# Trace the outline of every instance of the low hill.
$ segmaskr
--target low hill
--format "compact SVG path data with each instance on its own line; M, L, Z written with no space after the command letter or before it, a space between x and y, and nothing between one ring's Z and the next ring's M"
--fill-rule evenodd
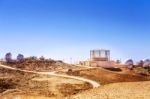
M1 64L7 65L12 67L21 69L25 70L38 71L52 71L66 69L71 69L78 68L74 66L63 62L62 61L48 60L41 60L29 59L25 59L25 60L21 62L15 61L14 61L10 63L4 62Z
M73 75L82 77L94 80L98 82L102 85L113 83L124 82L131 82L144 81L148 81L150 80L150 76L146 76L138 74L135 73L131 71L127 72L123 71L124 72L114 72L106 69L100 68L94 68L96 69L81 70L71 72L73 73L68 73L69 75Z

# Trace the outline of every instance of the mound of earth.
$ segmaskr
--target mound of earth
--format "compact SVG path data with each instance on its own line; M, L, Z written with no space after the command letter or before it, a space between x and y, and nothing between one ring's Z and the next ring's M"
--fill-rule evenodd
M92 89L88 91L86 91L74 96L66 98L67 99L149 99L150 97L150 81L146 82L134 82L122 83L118 83L105 85L95 89Z

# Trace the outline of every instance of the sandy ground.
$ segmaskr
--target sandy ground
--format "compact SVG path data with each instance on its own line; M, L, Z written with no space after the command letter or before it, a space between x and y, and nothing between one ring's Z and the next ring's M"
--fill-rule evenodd
M19 91L14 91L8 90L3 93L6 93L1 95L3 96L0 96L0 99L54 99L60 99L64 97L65 96L67 96L75 94L91 88L93 87L89 85L82 81L77 80L73 79L64 78L60 77L46 76L39 76L34 78L29 81L28 85L25 85L28 87L23 87L19 88Z
M19 70L15 73L14 70L16 71L15 69L10 68L6 68L1 70L5 73L5 69L8 69L12 72L7 72L8 74L6 75L15 74L14 76L14 77L27 78L26 80L27 80L25 84L21 84L25 82L21 81L20 82L20 88L21 92L11 93L8 94L1 97L0 98L1 99L64 99L67 95L67 99L149 99L150 95L149 91L150 89L150 82L135 82L136 81L141 81L150 80L146 77L142 76L136 74L123 71L121 73L109 71L104 69L97 69L99 68L93 69L89 68L89 70L73 70L72 74L68 75L64 74L56 74L56 72L39 72L23 70ZM92 87L89 83L85 83L85 82L89 82L94 83L93 79L94 80L105 86L103 86L90 90ZM31 73L31 74L31 77L28 78L27 74ZM116 83L118 82L128 82L130 83ZM33 75L32 73L34 73L37 75ZM115 84L110 84L110 83L114 83ZM134 82L130 82L132 81L134 81ZM17 88L19 88L18 85ZM87 90L89 91L84 91Z
M75 78L74 76L70 76L58 74L58 77L56 73L54 72L35 72L24 70L15 70L14 68L10 68L6 66L2 66L5 68L1 68L1 77L6 77L3 81L7 80L6 81L4 84L2 80L2 82L5 86L6 87L4 92L1 94L0 99L48 99L48 97L51 99L56 98L60 99L65 96L73 95L77 93L81 92L85 90L91 89L92 87L90 84L85 82L84 79L85 78L78 80L76 79L80 77ZM12 84L6 78L10 76L8 75L12 75L12 78L9 80L12 81ZM14 87L10 87L13 85L11 84L16 85ZM38 98L38 97L42 97L43 98Z
M42 72L32 71L19 69L4 65L1 65L0 63L0 67L7 69L13 70L17 71L16 70L27 73L33 73L41 75L47 75L59 77L68 78L72 79L79 80L90 83L93 87L99 87L100 85L100 84L93 80L88 79L84 78L77 76L79 77L75 76L71 76L62 74L57 74L56 72L58 71L48 72ZM64 71L66 71L65 69ZM85 68L85 70L86 70L86 69Z
M86 91L80 94L70 97L66 98L67 99L150 99L150 81L146 81L148 82L137 82L121 83L109 84L104 86L98 87L100 88L91 89L90 91Z
M64 78L60 77L54 77L50 76L52 77L49 76L47 77L41 77L33 78L32 81L32 87L37 87L39 86L35 83L33 85L33 81L34 82L44 82L42 81L47 82L47 88L48 88L54 93L60 96L64 96L60 93L58 86L60 86L64 84L81 84L81 85L85 83L82 81L71 79Z
M82 81L71 79L64 78L60 77L62 78L58 77L45 77L39 78L41 77L37 77L32 79L34 81L48 81L52 83L55 82L55 84L69 83L70 84L82 84L85 82Z

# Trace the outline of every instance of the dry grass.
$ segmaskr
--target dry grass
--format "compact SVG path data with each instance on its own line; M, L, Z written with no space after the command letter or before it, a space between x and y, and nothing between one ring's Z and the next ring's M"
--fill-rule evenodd
M7 90L8 89L15 89L16 87L16 83L13 82L11 78L1 78L0 81L0 93L1 93Z
M29 59L25 60L23 62L19 62L15 61L10 63L3 62L2 64L7 65L12 67L21 69L25 70L36 71L54 71L68 69L75 69L79 68L79 69L82 67L77 67L73 65L67 64L63 62L59 61L49 60L34 60Z
M76 94L85 90L92 88L90 84L85 83L85 82L72 79L65 78L61 77L55 77L47 75L40 75L32 73L27 73L19 71L14 70L10 70L2 68L0 68L0 89L0 95L3 95L2 98L0 96L0 99L4 99L3 98L8 96L9 98L7 99L14 99L11 97L16 96L20 95L19 96L19 97L26 96L40 96L53 98L56 97L61 97L67 96L71 94ZM32 99L38 99L36 98L38 97L34 98ZM12 90L13 88L14 90L14 91ZM18 90L20 91L15 91Z
M89 83L85 83L83 84L73 84L75 85L69 84L63 84L59 86L58 86L60 91L65 97L68 96L74 95L78 93L82 92L86 90L92 89L92 87Z
M128 72L124 72L120 73L107 70L100 68L95 68L97 69L92 69L84 70L74 71L70 74L68 75L74 75L83 77L94 80L98 82L102 85L113 83L124 82L130 82L145 81L149 81L150 79L150 77L140 75L133 73Z

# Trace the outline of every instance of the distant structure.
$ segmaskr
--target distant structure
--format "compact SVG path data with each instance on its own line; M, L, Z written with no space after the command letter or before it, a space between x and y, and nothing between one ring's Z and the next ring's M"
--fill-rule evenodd
M98 49L94 50L91 50L90 53L90 59L93 61L109 61L110 59L110 50Z
M150 68L150 60L149 59L145 59L147 60L144 60L143 67L146 68Z
M115 66L115 62L110 60L110 50L100 49L93 49L95 50L91 50L90 53L90 60L82 61L79 63L82 65L88 66L101 67L107 68L114 67Z
M126 61L125 64L129 69L133 69L134 65L134 63L132 59L130 59Z

